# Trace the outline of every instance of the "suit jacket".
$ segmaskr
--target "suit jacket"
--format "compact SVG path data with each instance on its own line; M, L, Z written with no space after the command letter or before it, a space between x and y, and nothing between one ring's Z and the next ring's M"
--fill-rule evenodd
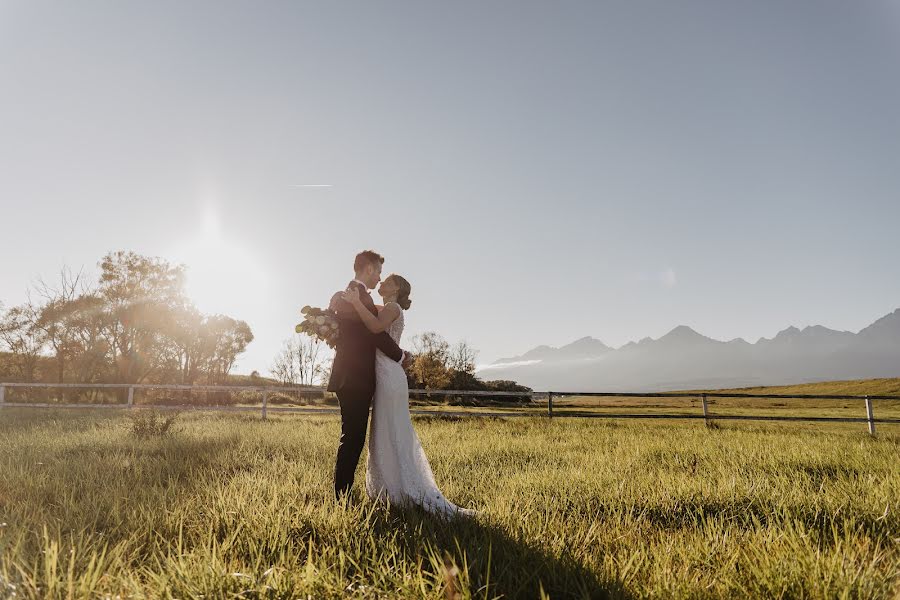
M398 362L402 360L403 352L386 331L376 334L371 333L360 319L353 306L340 298L339 293L332 297L330 307L337 312L340 332L330 378L327 389L334 392L347 391L374 394L375 386L375 350L380 349L385 355ZM364 285L352 281L346 289L359 289L362 302L374 315L379 314Z

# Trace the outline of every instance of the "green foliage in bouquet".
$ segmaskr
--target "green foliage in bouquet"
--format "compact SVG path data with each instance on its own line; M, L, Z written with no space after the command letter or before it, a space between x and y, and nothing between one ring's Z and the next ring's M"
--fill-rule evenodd
M295 326L295 332L305 334L318 339L326 343L330 348L335 348L340 333L338 321L336 313L331 310L307 306L300 310L304 316L304 320Z

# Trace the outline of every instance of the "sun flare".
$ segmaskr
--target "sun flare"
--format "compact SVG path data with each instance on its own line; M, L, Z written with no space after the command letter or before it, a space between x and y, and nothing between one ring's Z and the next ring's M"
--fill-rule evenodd
M213 218L207 218L197 237L187 243L176 253L178 261L186 265L186 292L200 310L207 313L222 313L239 318L244 318L260 307L263 300L266 278L262 264L239 242L222 232Z

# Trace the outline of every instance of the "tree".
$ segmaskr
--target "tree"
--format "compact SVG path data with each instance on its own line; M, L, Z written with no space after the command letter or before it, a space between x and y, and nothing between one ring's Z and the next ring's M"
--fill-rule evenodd
M11 364L14 376L24 382L34 382L43 349L45 344L43 331L37 326L39 315L39 310L29 299L25 304L9 309L0 320L0 339L12 355Z
M83 294L69 303L68 318L67 325L70 329L70 353L69 360L73 377L76 381L87 383L100 381L110 370L111 347L109 341L104 335L106 328L106 315L102 298L95 294Z
M223 383L233 368L239 355L244 352L249 344L254 338L251 328L246 322L222 315L215 315L205 318L203 326L203 334L214 342L214 349L207 368L207 378L210 383Z
M38 302L33 302L31 293L25 304L0 313L0 349L9 349L0 366L3 375L27 381L139 383L143 381L191 384L204 379L209 383L223 383L233 369L239 356L253 339L253 333L246 322L223 315L204 316L191 303L184 293L184 267L131 252L116 252L105 255L100 263L100 278L93 288L82 273L63 268L57 281L50 284L40 280L34 291Z
M192 385L209 370L209 366L216 349L216 340L210 333L204 316L192 306L188 305L170 314L163 330L163 339L166 343L166 348L163 354L164 372L174 375L178 382L185 385Z
M297 335L285 341L271 368L272 375L280 382L286 385L314 385L322 381L327 371L328 359L325 345L317 339L304 335Z
M450 353L448 344L445 339L435 332L426 332L412 337L416 356L412 367L412 371L418 384L427 389L443 389L450 382L450 376L448 365Z
M521 392L522 396L500 396L492 397L495 401L506 402L527 401L530 397L530 393L533 391L532 388L521 385L514 381L508 380L494 380L483 382L488 390L502 392Z
M447 365L450 370L471 374L475 374L476 362L478 351L473 348L465 341L460 341L449 350Z
M518 384L517 382L510 380L492 380L484 382L484 384L488 389L493 391L514 392L519 392L528 393L533 391L532 388Z
M164 362L166 345L170 340L164 339L164 325L189 304L184 294L184 267L171 265L162 259L142 256L132 252L119 251L105 255L100 264L101 270L99 292L104 301L108 316L107 327L116 378L123 383L136 383L142 381Z
M40 279L37 288L37 293L42 298L44 303L39 309L36 325L43 333L45 343L54 351L56 363L56 382L64 382L67 359L75 354L76 319L75 312L78 308L77 299L88 292L84 284L82 272L74 273L66 266L60 271L58 283L51 285Z
M452 370L449 373L449 381L446 387L452 390L464 390L485 391L486 387L482 381L472 373L466 371Z

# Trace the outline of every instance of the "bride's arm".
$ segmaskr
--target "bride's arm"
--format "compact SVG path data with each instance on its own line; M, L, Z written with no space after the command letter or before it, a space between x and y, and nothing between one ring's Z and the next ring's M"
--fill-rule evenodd
M383 308L379 313L377 317L371 313L369 309L362 304L358 291L354 290L343 293L343 299L348 302L353 306L361 320L370 332L377 334L386 331L389 326L396 320L399 315L400 309L396 305L391 304Z

